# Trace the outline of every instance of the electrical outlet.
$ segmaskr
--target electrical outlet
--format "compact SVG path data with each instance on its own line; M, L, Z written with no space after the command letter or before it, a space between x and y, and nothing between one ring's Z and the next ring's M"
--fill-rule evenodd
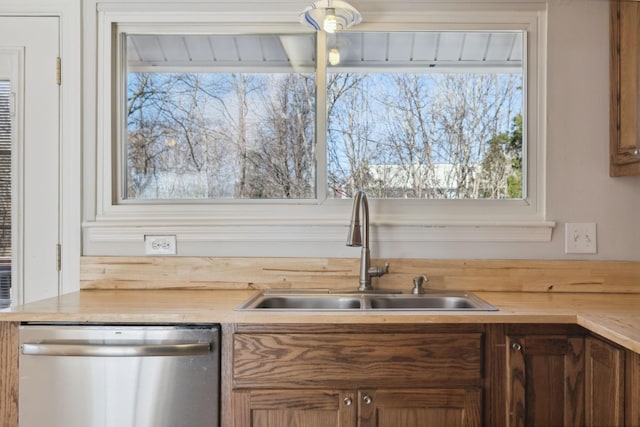
M593 254L597 253L596 223L566 223L565 228L565 253L582 254Z
M176 255L176 235L153 236L155 235L144 235L145 247L145 255Z

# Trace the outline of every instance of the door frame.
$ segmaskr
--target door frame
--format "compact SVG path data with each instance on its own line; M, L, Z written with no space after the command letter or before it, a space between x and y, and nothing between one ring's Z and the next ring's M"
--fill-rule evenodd
M81 71L82 35L81 30L82 0L3 0L0 4L0 16L6 17L35 16L52 16L59 17L59 35L61 66L60 107L60 132L59 136L60 146L60 219L59 230L61 249L61 267L58 286L58 294L63 294L79 290L80 284L81 227L82 147L82 97Z

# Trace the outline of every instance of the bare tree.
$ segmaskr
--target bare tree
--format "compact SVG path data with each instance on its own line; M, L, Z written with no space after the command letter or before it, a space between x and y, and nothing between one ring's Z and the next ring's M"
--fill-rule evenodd
M338 88L348 87L348 90L336 91L339 96L329 97L329 156L333 189L349 186L374 190L379 197L440 198L481 198L498 194L502 198L506 192L507 175L512 169L498 165L506 165L505 150L497 152L491 142L507 128L514 112L519 111L515 106L516 92L521 84L518 77L475 74L420 74L402 73L354 75L347 73L334 75L331 82ZM491 160L495 162L489 182L486 174ZM353 85L338 84L349 78ZM487 192L486 185L491 185L493 190Z
M137 83L134 87L130 82L128 156L129 174L128 191L130 197L158 197L190 198L211 197L220 193L219 187L224 187L224 179L219 180L219 173L215 173L226 160L220 142L220 133L217 129L219 123L214 120L216 105L220 103L220 98L211 95L211 87L205 89L200 74L135 74L130 78ZM220 185L214 184L222 180Z
M127 149L128 175L128 185L127 192L128 197L135 197L144 192L155 174L157 165L156 159L167 149L161 141L167 139L171 129L166 124L162 117L163 106L169 101L168 90L171 84L167 82L160 82L155 75L148 73L138 73L130 76L128 106L128 127L129 133Z
M379 196L372 182L369 165L377 152L377 145L373 138L376 123L374 106L370 104L365 92L368 79L362 74L339 73L329 75L327 87L327 97L328 111L327 124L329 189L336 194L352 195L359 189L366 189L372 197Z
M413 198L436 197L437 183L435 179L433 152L433 143L431 132L434 117L429 105L431 94L425 81L419 74L391 74L386 85L387 89L380 98L380 102L388 112L388 118L385 122L386 126L386 132L384 136L385 146L391 155L389 160L397 165L395 176L387 182L394 183L397 188L394 196Z
M309 198L314 196L315 168L314 164L315 84L312 75L296 74L272 75L269 80L269 90L262 92L262 113L256 127L256 143L252 150L250 157L252 173L249 180L252 198Z
M437 86L434 113L439 129L439 148L446 163L456 165L448 179L446 187L453 189L454 198L481 198L480 167L490 151L492 140L506 129L510 120L511 107L517 86L515 79L507 78L496 80L493 75L473 74L448 74L438 75L435 81Z
M146 74L130 75L128 113L128 196L136 198L308 198L315 196L315 84L313 74L294 73ZM487 74L365 73L329 73L327 84L327 146L329 190L334 197L347 197L360 188L367 190L371 197L435 198L492 198L511 197L521 179L509 177L518 171L516 143L501 141L519 110L518 93L522 84L520 76Z

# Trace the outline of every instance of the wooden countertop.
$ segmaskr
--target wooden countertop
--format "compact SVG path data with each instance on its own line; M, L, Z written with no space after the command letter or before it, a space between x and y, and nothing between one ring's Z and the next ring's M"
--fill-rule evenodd
M374 312L368 311L343 313L331 312L260 312L238 311L234 309L257 291L246 290L86 290L44 300L0 312L0 321L87 322L115 322L138 323L154 322L185 323L189 322L208 323L380 323L548 323L577 324L628 349L640 353L640 294L559 293L495 292L476 292L476 294L498 308L498 312Z

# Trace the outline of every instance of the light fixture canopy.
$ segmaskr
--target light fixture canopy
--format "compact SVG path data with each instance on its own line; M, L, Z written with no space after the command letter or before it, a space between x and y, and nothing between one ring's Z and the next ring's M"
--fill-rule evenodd
M300 15L300 22L318 31L324 30L329 33L345 29L358 24L362 21L362 16L355 8L345 1L337 0L317 0L312 4L305 8Z

